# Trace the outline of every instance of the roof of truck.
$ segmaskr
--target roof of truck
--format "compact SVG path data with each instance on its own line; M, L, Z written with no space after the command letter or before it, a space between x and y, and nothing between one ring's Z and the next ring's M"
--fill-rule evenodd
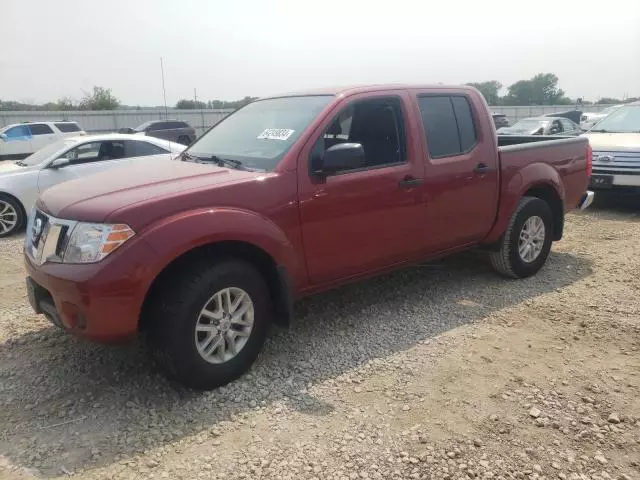
M267 98L275 98L299 96L328 95L336 96L340 95L347 96L355 94L373 92L383 90L406 90L413 89L456 90L473 90L473 88L464 85L422 84L375 84L371 85L357 85L337 87L329 87L284 93L261 98L261 100Z

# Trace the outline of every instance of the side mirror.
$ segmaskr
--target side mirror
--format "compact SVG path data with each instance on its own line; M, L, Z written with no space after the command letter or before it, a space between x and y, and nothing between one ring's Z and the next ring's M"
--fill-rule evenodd
M67 158L63 157L62 157L55 159L49 166L49 168L56 169L61 168L70 164L71 160Z
M358 143L340 143L329 148L324 154L317 169L313 174L322 175L329 175L344 170L351 170L361 168L365 166L365 154L363 146Z
M0 133L0 139L4 141L6 141L7 137L8 136L4 133Z

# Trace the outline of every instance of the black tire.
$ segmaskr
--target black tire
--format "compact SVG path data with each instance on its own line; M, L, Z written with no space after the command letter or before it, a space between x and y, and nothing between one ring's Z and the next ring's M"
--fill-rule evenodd
M214 389L235 380L247 371L255 361L261 350L272 320L273 309L268 288L262 275L250 264L241 260L225 260L211 264L193 263L173 274L170 279L156 291L147 312L148 338L154 357L166 376L189 388L204 390ZM248 294L253 304L254 324L245 344L234 357L223 363L209 363L198 352L194 336L197 322L201 311L215 293L229 287L240 288Z
M537 273L545 263L550 252L553 235L553 217L549 205L543 200L533 197L523 197L520 201L498 246L498 250L491 252L490 257L491 263L496 272L508 278L523 278L531 276ZM525 262L521 257L519 251L519 242L520 234L526 221L535 216L541 218L544 224L545 232L542 248L538 256L532 262Z
M8 195L0 193L0 238L7 237L14 234L22 229L25 223L25 216L23 207L16 199ZM6 230L4 229L10 226L7 220L15 220L15 224Z
M179 143L187 146L190 145L191 141L189 136L185 135L183 136L179 136L177 140L178 142Z

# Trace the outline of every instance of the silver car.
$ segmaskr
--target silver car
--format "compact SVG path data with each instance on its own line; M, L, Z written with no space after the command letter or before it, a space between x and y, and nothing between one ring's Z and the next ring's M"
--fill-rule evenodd
M164 161L174 159L187 147L180 144L151 137L141 137L118 134L101 135L72 137L60 140L45 147L23 160L15 162L0 162L0 237L5 237L21 229L26 223L27 213L31 211L38 195L51 186L112 168L129 165L133 162L148 161Z

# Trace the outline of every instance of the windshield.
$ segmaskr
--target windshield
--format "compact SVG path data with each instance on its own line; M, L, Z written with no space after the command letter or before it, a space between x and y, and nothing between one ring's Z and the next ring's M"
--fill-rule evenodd
M606 108L599 112L601 114L608 115L612 113L618 109L621 108L621 105L614 105L616 106L611 106Z
M640 105L635 105L633 106L626 106L619 108L596 124L592 131L604 131L614 133L640 133Z
M215 155L219 158L241 162L244 168L272 171L311 122L332 100L332 96L324 95L322 96L307 96L267 99L254 102L232 114L206 133L187 150L190 155L202 159L208 159Z
M509 130L514 131L534 131L542 127L546 127L549 123L548 121L532 120L521 120L516 123L511 127L509 127Z
M54 154L59 151L64 150L65 148L75 144L77 142L70 140L60 140L49 145L37 151L20 162L23 165L28 166L32 166L37 165L47 160Z
M133 130L137 132L141 132L145 131L148 127L154 123L156 122L152 121L149 121L147 122L146 122L133 129Z

